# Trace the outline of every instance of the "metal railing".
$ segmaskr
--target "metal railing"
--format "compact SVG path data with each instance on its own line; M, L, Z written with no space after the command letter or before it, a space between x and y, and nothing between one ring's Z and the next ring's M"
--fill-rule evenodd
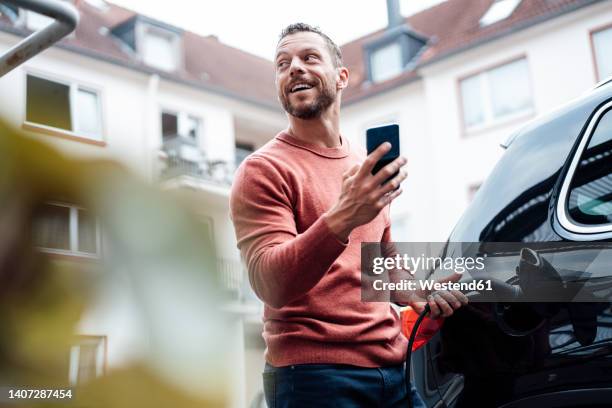
M223 186L227 186L231 185L233 177L233 163L222 160L209 160L206 155L197 149L195 141L184 136L176 135L165 138L161 149L163 153L160 155L161 167L159 173L160 179L166 180L182 176L189 176L204 181Z
M24 9L30 10L34 12L42 14L55 20L52 24L40 30L36 31L2 54L0 57L0 77L1 77L27 60L53 45L73 31L77 26L79 19L79 14L74 6L65 2L58 0L2 0L2 3L6 3Z
M217 260L217 269L220 275L221 283L224 289L234 292L239 296L241 294L244 282L245 270L240 262L221 258Z

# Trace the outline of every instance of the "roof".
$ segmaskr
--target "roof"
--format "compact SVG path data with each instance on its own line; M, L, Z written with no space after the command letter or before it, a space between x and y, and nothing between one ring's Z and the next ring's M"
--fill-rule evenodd
M274 82L273 62L219 42L214 36L201 36L158 21L155 23L182 33L184 65L180 70L171 73L155 69L140 62L131 49L110 33L112 29L139 16L143 21L156 22L127 9L110 3L104 10L93 6L88 1L74 0L75 5L82 17L74 35L61 41L59 47L148 73L158 73L161 77L273 109L279 109ZM428 44L409 69L394 78L378 83L371 83L366 72L364 46L382 37L386 31L382 29L341 46L344 60L351 73L349 86L344 92L343 98L345 103L352 103L419 79L419 68L479 45L597 2L610 0L523 0L508 18L485 27L480 27L479 20L495 0L449 0L404 19L414 32L429 39ZM26 36L30 32L21 27L15 27L5 18L0 17L0 30Z
M430 39L427 46L416 58L410 69L395 77L379 83L371 83L368 79L365 62L364 46L384 35L385 29L377 31L346 44L341 47L345 64L350 70L349 86L342 96L345 102L350 103L391 89L419 78L419 68L479 45L529 27L539 23L603 0L523 0L508 18L487 26L481 27L479 21L495 0L448 0L444 2L406 18L404 20L413 31Z
M108 31L139 15L131 10L109 3L105 9L100 9L83 0L78 0L73 3L80 13L80 21L73 35L62 40L57 46L66 49L148 73L157 73L162 77L249 102L279 110L274 83L274 67L273 62L222 43L213 36L201 36L192 32L175 29L182 33L183 58L183 67L174 72L161 71L142 63L130 48ZM0 18L0 30L24 36L31 32L23 27L16 27L6 18ZM162 22L156 22L161 26L172 27ZM145 16L144 21L156 21Z

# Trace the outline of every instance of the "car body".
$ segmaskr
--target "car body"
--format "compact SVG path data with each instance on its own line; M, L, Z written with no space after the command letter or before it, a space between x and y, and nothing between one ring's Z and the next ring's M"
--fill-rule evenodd
M503 147L506 151L478 192L449 237L449 242L612 242L612 77L583 96L532 122L509 138ZM595 407L612 406L612 310L609 303L599 302L579 305L593 318L593 338L582 343L576 340L579 334L572 325L569 309L554 304L555 311L546 320L544 326L525 335L510 334L501 329L493 317L501 305L489 303L475 303L459 310L445 322L441 332L413 356L413 372L426 374L414 376L416 384L429 406L528 407ZM529 325L531 304L502 305L512 309L521 325Z

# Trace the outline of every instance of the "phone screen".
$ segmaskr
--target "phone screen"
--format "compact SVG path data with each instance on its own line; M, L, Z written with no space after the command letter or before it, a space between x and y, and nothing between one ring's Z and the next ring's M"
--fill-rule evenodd
M385 142L391 143L391 148L376 164L372 170L372 174L375 174L392 161L399 157L400 150L399 139L399 125L395 124L388 125L379 127L371 128L366 131L366 143L368 155L374 151L378 146ZM397 172L384 181L386 182L395 177L400 172Z

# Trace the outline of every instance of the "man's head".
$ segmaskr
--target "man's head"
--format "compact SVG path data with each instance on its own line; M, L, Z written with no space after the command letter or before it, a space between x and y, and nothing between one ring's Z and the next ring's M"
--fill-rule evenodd
M279 99L286 111L291 115L301 119L310 119L318 117L335 102L339 100L340 91L347 86L348 78L348 70L342 66L342 56L339 48L331 39L317 28L303 23L296 23L286 27L281 33L276 52L275 60L276 84Z

